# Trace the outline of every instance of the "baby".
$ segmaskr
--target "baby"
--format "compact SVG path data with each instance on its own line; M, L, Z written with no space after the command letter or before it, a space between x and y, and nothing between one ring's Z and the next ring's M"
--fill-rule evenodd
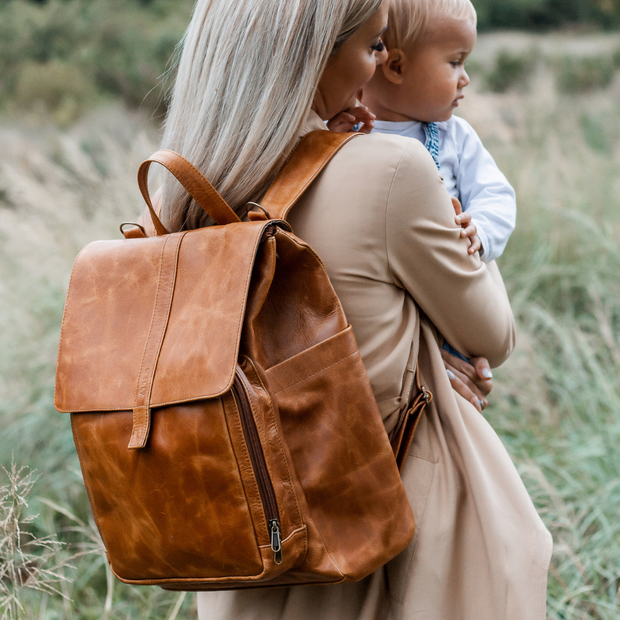
M470 238L470 254L479 251L482 259L487 262L500 257L515 226L516 214L515 193L474 130L466 121L452 115L470 81L463 64L476 43L476 12L470 0L391 0L388 28L383 37L388 50L388 58L377 70L372 80L363 88L362 101L371 113L359 106L343 113L328 123L329 128L336 131L351 131L357 122L363 122L366 132L374 124L374 131L411 137L424 143L434 159L457 210L456 222L462 227L461 236Z
M423 143L433 157L455 206L457 224L461 226L461 236L470 238L469 254L479 252L483 261L490 262L501 255L515 226L516 214L515 193L474 130L467 122L452 114L464 96L463 91L470 81L463 65L476 43L476 12L470 0L391 0L388 27L382 38L388 51L387 60L378 67L372 80L364 87L361 98L364 105L350 108L327 123L332 131L350 131L360 126L363 132L375 131L413 138ZM445 341L443 347L448 353L469 361ZM493 375L485 368L480 378L489 378ZM455 378L453 373L448 369L451 380Z

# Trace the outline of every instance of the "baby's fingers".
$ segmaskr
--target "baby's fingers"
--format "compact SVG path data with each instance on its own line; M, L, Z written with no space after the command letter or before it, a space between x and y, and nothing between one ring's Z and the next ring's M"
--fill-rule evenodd
M348 111L355 117L355 122L363 125L357 130L363 133L370 133L374 127L374 122L376 119L376 115L371 112L366 106L359 105L353 108Z
M470 214L466 212L461 212L457 214L455 218L455 222L460 226L465 227L470 224L471 220L471 214ZM457 199L452 199L453 201Z
M354 126L356 122L356 117L348 112L341 112L336 116L331 119L327 122L327 126L330 131L337 132L347 132L352 131Z
M469 248L468 247L468 252L469 254L473 254L476 252L480 251L481 247L482 247L480 238L476 235L474 235L471 239L471 244Z
M460 235L462 238L467 237L472 237L476 236L477 230L475 225L471 224L471 225L461 229Z

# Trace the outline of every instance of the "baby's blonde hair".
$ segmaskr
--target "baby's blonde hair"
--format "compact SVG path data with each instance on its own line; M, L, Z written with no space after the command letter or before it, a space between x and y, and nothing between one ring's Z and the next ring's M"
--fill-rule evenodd
M447 16L458 20L465 19L472 20L475 26L477 22L477 15L471 0L390 0L388 28L382 37L388 49L404 49L412 46L424 38L428 31L431 18L439 16Z

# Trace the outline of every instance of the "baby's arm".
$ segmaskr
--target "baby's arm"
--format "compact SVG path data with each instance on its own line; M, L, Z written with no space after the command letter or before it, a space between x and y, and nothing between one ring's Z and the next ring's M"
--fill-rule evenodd
M454 117L453 128L459 159L459 165L456 174L456 181L464 211L471 216L471 222L476 228L482 246L481 256L486 263L499 257L503 252L516 223L516 200L514 190L497 166L472 127L462 119Z
M327 122L327 126L330 131L341 133L355 131L356 125L362 125L356 131L368 134L373 130L376 117L367 107L360 104L342 112Z

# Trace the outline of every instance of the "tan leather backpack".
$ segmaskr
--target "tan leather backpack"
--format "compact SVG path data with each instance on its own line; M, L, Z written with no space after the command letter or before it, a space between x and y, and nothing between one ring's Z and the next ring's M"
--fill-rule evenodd
M350 326L318 256L292 232L284 220L290 208L335 152L352 137L317 131L302 141L262 204L271 216L253 214L255 221L241 222L211 185L190 163L170 151L160 151L142 165L138 180L158 234L152 238L136 228L123 240L93 242L82 251L74 265L63 320L56 379L55 406L60 412L70 412L74 437L92 510L115 575L124 582L186 591L351 581L365 577L404 549L414 536L414 520L382 421ZM170 170L218 225L201 229L168 234L153 210L146 182L150 163L158 162Z

